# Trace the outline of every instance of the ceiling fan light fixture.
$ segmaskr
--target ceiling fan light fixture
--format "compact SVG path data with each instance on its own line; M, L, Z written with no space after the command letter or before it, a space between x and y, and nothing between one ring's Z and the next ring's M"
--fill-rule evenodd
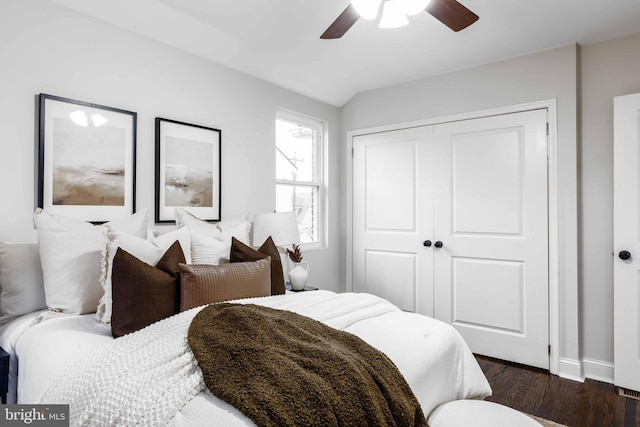
M379 28L394 28L407 25L409 21L407 15L416 14L424 10L450 29L455 32L461 31L474 23L479 19L477 15L456 0L352 0L347 7L334 21L320 37L322 39L339 39L362 17L368 19L375 19L382 3L382 16L379 22Z
M397 28L410 24L407 16L398 2L393 0L391 1L385 1L381 18L379 23L379 27L386 29L393 28Z
M379 7L382 0L352 0L352 4L357 13L363 18L368 20L372 20L376 18L378 14Z
M411 16L416 15L424 11L430 2L430 0L394 0L398 3L405 14Z

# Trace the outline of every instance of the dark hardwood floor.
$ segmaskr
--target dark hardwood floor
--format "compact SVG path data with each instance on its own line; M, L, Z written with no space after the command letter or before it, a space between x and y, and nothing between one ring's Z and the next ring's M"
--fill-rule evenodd
M640 426L640 401L619 396L617 388L610 384L588 379L583 383L567 380L550 374L546 371L482 356L476 357L493 390L493 395L488 400L505 405L524 412L573 427L605 427L616 426L633 427Z

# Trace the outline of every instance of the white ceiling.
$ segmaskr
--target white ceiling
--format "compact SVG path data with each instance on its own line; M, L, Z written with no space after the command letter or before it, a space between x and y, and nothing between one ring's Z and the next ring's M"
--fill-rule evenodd
M318 37L348 5L348 0L49 0L83 13L264 80L336 106L341 106L358 92L390 85L576 42L584 45L616 38L640 32L640 0L459 0L480 17L479 21L456 34L426 12L410 17L410 24L403 28L387 30L379 29L376 22L361 19L339 40L322 40Z

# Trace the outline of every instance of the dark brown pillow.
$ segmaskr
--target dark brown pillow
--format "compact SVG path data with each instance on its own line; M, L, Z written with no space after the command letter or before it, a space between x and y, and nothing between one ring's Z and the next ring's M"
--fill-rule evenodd
M177 240L166 252L155 267L149 265L119 247L113 260L112 277L112 315L111 320L112 336L118 337L141 329L155 322L179 312L179 264L186 262L182 248Z
M285 293L285 285L280 255L270 235L257 251L246 245L235 238L232 238L232 242L230 254L230 259L231 263L240 262L255 261L266 258L267 256L271 256L271 295L279 295Z
M180 264L180 310L184 311L201 305L236 299L271 296L270 265L272 260L268 257L254 262L231 263L218 265L200 265Z

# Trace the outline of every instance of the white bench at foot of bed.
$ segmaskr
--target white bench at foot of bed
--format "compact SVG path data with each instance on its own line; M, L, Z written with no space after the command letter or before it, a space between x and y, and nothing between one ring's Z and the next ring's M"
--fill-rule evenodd
M524 414L506 406L487 401L479 400L456 400L441 405L432 411L428 419L428 427L537 427L541 427L541 424Z

